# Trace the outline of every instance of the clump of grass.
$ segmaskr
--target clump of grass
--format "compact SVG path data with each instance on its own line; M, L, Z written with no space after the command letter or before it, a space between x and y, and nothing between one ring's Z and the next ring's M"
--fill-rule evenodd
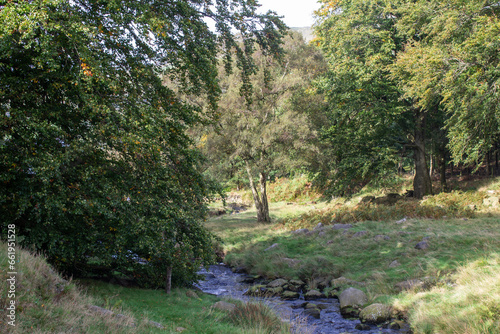
M246 303L237 303L236 308L227 315L227 319L236 326L244 328L248 330L247 333L264 334L268 334L289 333L290 329L288 324L282 322L281 320L268 306L261 302L250 302Z
M493 253L491 256L479 259L467 265L460 267L452 277L452 282L443 283L428 291L404 294L394 301L394 307L401 312L407 313L410 322L415 333L443 333L492 334L500 332L500 259L499 253Z

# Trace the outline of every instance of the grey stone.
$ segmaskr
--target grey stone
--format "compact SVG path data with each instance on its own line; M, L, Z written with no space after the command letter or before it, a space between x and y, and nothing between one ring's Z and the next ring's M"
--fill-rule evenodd
M288 283L288 281L280 278L281 279L277 279L267 284L267 287L273 288L282 287L286 284Z
M366 307L360 312L359 316L362 322L370 323L375 324L379 324L384 322L390 319L392 311L391 307L387 305L376 303Z
M317 319L320 319L320 310L316 308L312 308L314 309L306 309L304 312L304 314L311 316Z
M218 301L212 306L216 309L229 312L233 311L236 307L234 304L223 301Z
M368 302L368 298L364 292L358 289L350 287L342 292L339 297L341 312L343 308L344 309L351 307L360 307L364 305Z
M422 241L420 242L415 245L415 249L423 250L428 248L429 246L427 242L428 241Z
M276 243L272 245L264 250L264 251L268 251L275 248L279 246L279 245L280 244Z
M325 298L326 296L322 293L316 290L310 290L304 295L304 299L307 301L308 300L312 300L316 299Z
M368 232L366 231L358 231L360 232L356 232L355 235L354 233L352 237L355 238L364 236L368 234Z
M355 326L355 329L360 330L369 330L372 328L369 325L361 323L360 323Z
M397 260L394 260L389 266L389 268L393 268L397 267L401 265Z
M316 227L313 229L316 231L324 229L323 225L322 223L318 223Z
M351 224L334 224L332 227L333 230L348 229L352 228L354 226Z
M298 292L290 291L284 291L281 297L284 300L295 300L300 298L298 297L300 297Z
M404 218L400 220L396 221L396 224L400 224L406 222L407 220L406 216L405 218Z
M310 229L305 228L303 229L299 229L292 232L294 234L305 234L310 231L308 230Z

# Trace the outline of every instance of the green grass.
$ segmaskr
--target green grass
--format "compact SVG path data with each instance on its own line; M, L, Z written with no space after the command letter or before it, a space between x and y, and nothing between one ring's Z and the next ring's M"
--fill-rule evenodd
M205 225L224 239L225 262L232 266L244 266L251 274L259 274L270 278L281 277L291 279L298 278L306 280L312 288L316 278L336 278L343 276L358 283L352 284L368 293L371 302L381 302L394 305L401 315L408 316L416 333L498 333L498 320L490 315L496 312L500 294L498 290L500 278L497 255L500 248L500 211L483 206L483 199L489 195L488 190L499 190L499 179L467 181L464 185L468 191L461 191L455 183L456 191L426 197L423 201L403 200L392 206L360 204L361 198L366 195L383 195L373 189L349 200L339 199L333 203L321 203L314 205L287 205L283 203L271 203L272 224L257 224L255 208L237 215L229 215L210 219ZM423 296L417 291L401 293L394 287L396 283L409 279L426 278L438 286ZM351 223L354 227L348 231L328 229L323 234L299 235L290 232L300 228L312 229L320 222L326 226L338 223ZM468 289L467 310L460 309L451 301ZM489 285L490 299L484 297L484 290L474 291L473 287L486 281L493 281ZM475 278L461 284L459 274L464 271L478 274ZM446 322L458 322L451 317L461 313L467 320L459 325L446 327ZM490 268L490 275L480 270L477 263L496 262ZM423 250L415 250L415 245L426 237L430 248ZM389 269L389 264L397 259L400 265ZM359 231L366 231L365 235L358 237L352 236ZM389 239L374 240L379 234ZM277 247L265 250L276 242ZM448 286L452 281L460 284ZM446 285L448 290L439 290Z
M236 333L242 330L228 321L224 321L224 313L210 309L212 305L219 300L213 296L200 294L198 298L188 297L185 289L174 289L170 295L165 294L162 290L153 290L125 287L97 281L84 280L79 282L97 302L98 306L111 308L118 313L125 311L140 319L145 318L162 324L168 330L150 328L148 333L176 333L176 329L180 327L187 329L182 333L204 333L208 334L227 333Z

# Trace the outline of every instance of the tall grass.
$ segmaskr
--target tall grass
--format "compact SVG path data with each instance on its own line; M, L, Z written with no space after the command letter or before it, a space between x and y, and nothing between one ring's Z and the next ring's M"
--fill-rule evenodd
M489 256L475 261L459 268L456 273L446 282L440 284L429 291L403 294L395 300L394 307L398 310L407 314L415 334L445 333L478 334L496 334L500 332L500 253L494 253Z
M146 331L147 325L143 322L137 322L125 311L124 317L118 318L111 315L96 314L89 310L89 306L93 304L94 300L80 291L73 282L64 280L50 267L42 256L35 256L24 250L18 249L16 253L17 260L16 265L17 276L16 293L16 327L11 326L6 323L6 308L11 299L7 295L8 290L7 274L8 262L5 242L0 242L0 305L1 312L0 327L0 333L104 333L140 333ZM130 326L135 322L135 327Z

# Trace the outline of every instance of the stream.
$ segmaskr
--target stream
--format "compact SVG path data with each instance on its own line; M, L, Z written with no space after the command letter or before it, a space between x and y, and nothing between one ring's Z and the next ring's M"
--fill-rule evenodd
M211 265L208 269L201 269L198 273L205 276L205 280L199 281L195 286L206 293L222 297L227 297L247 301L263 301L268 305L285 321L291 322L293 333L328 334L358 334L356 333L375 334L385 333L400 334L405 332L401 330L394 330L378 328L377 326L371 326L370 330L359 330L355 329L356 325L360 323L360 319L354 320L344 319L340 313L338 299L320 299L309 302L317 304L323 304L326 308L320 311L320 320L304 314L304 310L301 306L305 301L303 297L294 301L285 301L278 298L262 298L245 296L244 293L252 285L243 283L247 275L243 274L233 273L230 268L224 265Z

